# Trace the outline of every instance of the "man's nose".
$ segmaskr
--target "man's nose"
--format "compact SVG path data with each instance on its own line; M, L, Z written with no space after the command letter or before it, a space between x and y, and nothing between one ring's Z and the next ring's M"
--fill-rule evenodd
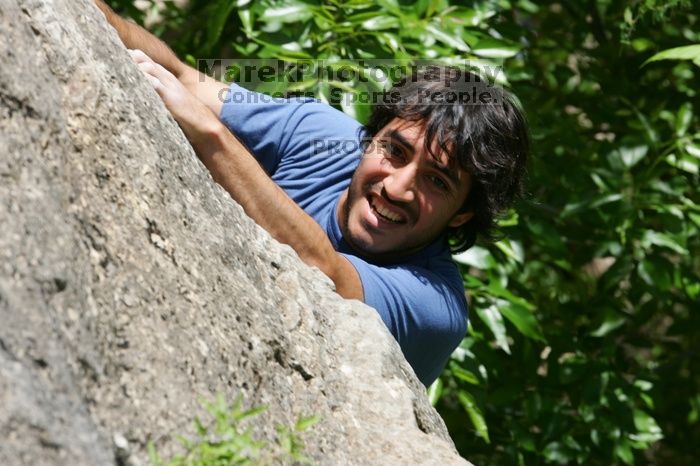
M389 199L394 201L407 203L412 202L415 198L416 193L415 192L416 170L410 165L406 165L406 166L396 169L384 179L383 183L386 194Z

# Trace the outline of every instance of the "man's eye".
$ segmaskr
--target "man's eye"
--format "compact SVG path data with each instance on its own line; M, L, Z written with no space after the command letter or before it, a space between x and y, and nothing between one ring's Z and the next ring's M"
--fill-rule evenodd
M384 143L383 141L383 148L386 153L393 158L397 158L402 160L404 157L403 151L397 146L389 142L385 141Z
M448 190L448 185L442 179L434 175L430 177L433 184L440 189L445 191Z

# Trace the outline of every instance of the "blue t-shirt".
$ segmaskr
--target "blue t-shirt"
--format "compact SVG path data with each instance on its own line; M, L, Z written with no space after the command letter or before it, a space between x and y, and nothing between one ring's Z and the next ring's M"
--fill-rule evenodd
M398 342L406 358L422 382L428 386L438 377L451 353L461 341L466 332L467 306L461 277L451 257L446 239L442 238L417 253L392 264L377 265L358 257L344 240L337 220L337 207L340 196L348 186L362 154L363 128L357 121L326 104L307 98L281 99L249 91L233 83L230 88L219 118L254 155L273 180L309 215L325 230L335 249L349 260L358 272L363 287L365 303L377 310L385 324Z

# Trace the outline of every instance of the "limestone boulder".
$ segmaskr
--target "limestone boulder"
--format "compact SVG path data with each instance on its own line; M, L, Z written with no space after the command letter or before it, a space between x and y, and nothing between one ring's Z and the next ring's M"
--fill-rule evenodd
M213 181L151 87L134 66L122 44L90 0L3 0L0 4L0 364L0 465L70 464L74 465L147 464L146 444L151 440L165 455L179 450L175 435L194 436L193 419L204 414L200 400L221 393L231 401L240 393L248 406L268 406L267 413L252 420L257 436L274 439L276 424L292 425L301 415L317 415L321 421L305 433L306 454L319 464L467 464L456 452L443 423L426 398L424 390L374 310L358 302L340 299L323 273L302 264L292 249L278 243L246 216L240 207Z

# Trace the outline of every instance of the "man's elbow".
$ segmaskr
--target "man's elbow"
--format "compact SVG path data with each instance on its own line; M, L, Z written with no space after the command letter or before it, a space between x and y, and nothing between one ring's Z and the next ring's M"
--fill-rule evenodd
M303 261L308 265L319 268L334 284L336 289L336 293L346 299L356 299L364 302L364 294L362 284L359 275L349 260L334 250L332 254L323 254L323 258L319 260L317 257L305 257L301 255Z
M358 273L349 260L340 254L336 253L334 258L331 272L327 274L335 284L337 293L345 299L356 299L364 302L364 293L362 283Z

